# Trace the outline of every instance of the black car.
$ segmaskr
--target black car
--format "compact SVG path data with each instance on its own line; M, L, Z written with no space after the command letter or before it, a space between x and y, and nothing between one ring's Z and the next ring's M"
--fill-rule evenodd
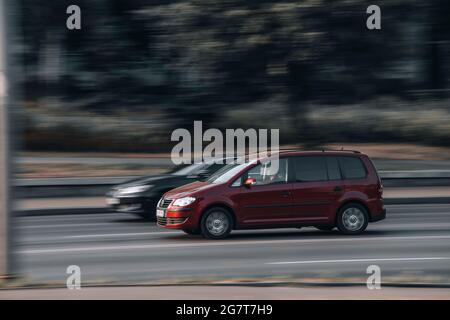
M225 166L225 160L224 163L199 163L177 167L171 172L166 174L147 176L134 179L113 187L106 195L106 202L114 211L134 213L148 219L155 219L156 206L159 200L164 193L172 189L197 180L202 180L207 178L221 168Z

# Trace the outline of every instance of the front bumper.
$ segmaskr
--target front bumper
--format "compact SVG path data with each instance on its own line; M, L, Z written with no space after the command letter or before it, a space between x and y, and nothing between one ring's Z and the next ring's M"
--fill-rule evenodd
M372 220L371 218L370 222L376 222L382 220L386 218L386 208L383 208L381 212L381 213L377 214L379 215L372 216Z
M105 201L108 207L115 211L122 212L136 213L140 214L144 213L153 214L155 211L156 206L159 196L151 197L140 196L132 197L118 197L107 194Z
M157 225L164 228L175 229L180 229L191 228L196 225L194 220L193 222L192 216L193 208L165 208L157 207Z

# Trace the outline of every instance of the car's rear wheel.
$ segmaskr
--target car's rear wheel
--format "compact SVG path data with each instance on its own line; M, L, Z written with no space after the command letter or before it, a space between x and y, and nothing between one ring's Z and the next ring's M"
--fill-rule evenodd
M337 218L337 226L340 232L346 234L357 234L361 233L366 229L368 224L369 218L367 211L363 206L357 203L349 203L341 208L338 213Z
M224 209L219 207L209 209L202 217L201 222L201 232L204 237L210 239L222 239L228 236L232 229L233 224L233 220L231 215L228 211Z
M186 233L186 234L193 235L198 235L202 232L200 230L196 229L183 229L182 231Z

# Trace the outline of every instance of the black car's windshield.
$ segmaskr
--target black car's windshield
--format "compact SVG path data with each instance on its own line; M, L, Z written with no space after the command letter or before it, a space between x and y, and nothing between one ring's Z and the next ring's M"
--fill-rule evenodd
M244 163L240 164L235 162L233 163L228 164L213 174L207 181L207 182L212 183L222 183L226 182L239 172L244 168L250 165L250 163Z
M208 167L208 165L203 163L196 163L198 164L193 164L181 167L176 170L173 171L172 174L177 175L195 175Z
M165 172L169 174L174 174L174 173L179 171L184 168L188 167L190 165L185 164L181 164L170 168L170 169Z

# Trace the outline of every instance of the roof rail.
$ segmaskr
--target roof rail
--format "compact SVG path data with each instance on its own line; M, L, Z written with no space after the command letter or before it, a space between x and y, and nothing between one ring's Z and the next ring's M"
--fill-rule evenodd
M359 154L362 152L356 150L346 149L340 148L342 149L336 150L328 150L331 151L340 151L347 152L351 152Z
M306 152L310 151L325 152L351 152L357 154L361 154L361 152L356 150L346 149L340 148L342 149L318 149L312 150L314 149L308 150L309 149L291 148L279 148L277 151L273 150L266 150L265 152L271 153L272 152L280 152L284 151L291 152L289 151L296 152L302 151ZM257 151L252 154L259 154L260 152L261 151Z
M292 148L279 148L279 151L312 151L331 152L339 151L346 152L351 152L359 154L362 152L356 150L346 149L340 148L342 149L318 149L314 150L302 149L296 148L298 149Z
M306 151L299 148L278 148L278 151Z

